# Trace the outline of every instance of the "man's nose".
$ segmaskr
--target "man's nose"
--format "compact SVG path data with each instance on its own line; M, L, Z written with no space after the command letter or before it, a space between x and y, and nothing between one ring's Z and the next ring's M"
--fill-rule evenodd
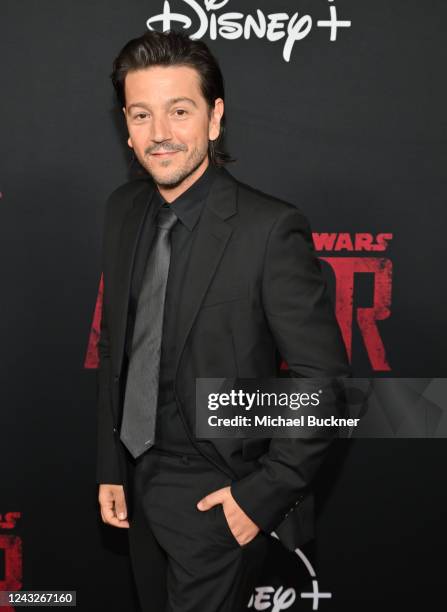
M171 128L168 120L164 117L160 117L156 118L154 117L152 122L151 131L151 139L155 142L160 143L171 138Z

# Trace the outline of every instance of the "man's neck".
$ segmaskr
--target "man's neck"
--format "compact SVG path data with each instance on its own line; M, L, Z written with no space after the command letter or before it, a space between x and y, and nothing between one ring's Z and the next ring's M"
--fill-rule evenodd
M173 201L177 198L196 182L204 173L209 165L209 160L207 155L201 164L193 173L189 175L178 185L172 188L166 187L161 186L157 184L157 188L160 194L167 203L169 203Z

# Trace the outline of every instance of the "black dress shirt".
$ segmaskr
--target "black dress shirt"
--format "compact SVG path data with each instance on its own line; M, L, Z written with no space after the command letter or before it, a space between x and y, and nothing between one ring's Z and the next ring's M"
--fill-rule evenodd
M192 244L197 231L198 223L212 183L218 169L210 163L204 173L184 192L170 203L166 203L156 187L146 214L138 241L132 277L126 343L126 353L129 360L137 303L146 263L150 250L151 237L155 235L153 229L153 220L159 208L170 206L177 216L178 220L171 231L171 256L166 290L160 364L159 390L154 449L181 454L195 454L199 452L189 439L188 433L179 414L174 395L174 382L177 310L183 306L178 301Z

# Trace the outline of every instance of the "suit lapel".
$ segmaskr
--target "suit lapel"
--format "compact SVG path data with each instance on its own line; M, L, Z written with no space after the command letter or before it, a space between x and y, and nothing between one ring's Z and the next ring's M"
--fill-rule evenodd
M237 190L237 182L225 169L220 168L211 186L197 229L197 235L193 244L178 303L178 315L174 381L176 382L179 364L186 341L200 307L232 233L232 228L225 220L237 212L236 194Z

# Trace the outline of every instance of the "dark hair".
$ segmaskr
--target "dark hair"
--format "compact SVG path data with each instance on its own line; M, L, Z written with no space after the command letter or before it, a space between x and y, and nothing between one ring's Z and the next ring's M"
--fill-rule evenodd
M110 76L120 105L125 107L125 78L128 72L159 65L169 66L176 65L185 65L196 69L199 75L201 91L208 105L209 117L216 98L221 98L225 100L223 76L217 61L203 41L190 39L185 33L174 30L165 32L149 31L137 38L130 40L122 49L113 63L113 71ZM223 139L225 128L225 113L221 119L219 136L213 141L209 140L208 151L211 163L218 167L235 160L219 146Z

